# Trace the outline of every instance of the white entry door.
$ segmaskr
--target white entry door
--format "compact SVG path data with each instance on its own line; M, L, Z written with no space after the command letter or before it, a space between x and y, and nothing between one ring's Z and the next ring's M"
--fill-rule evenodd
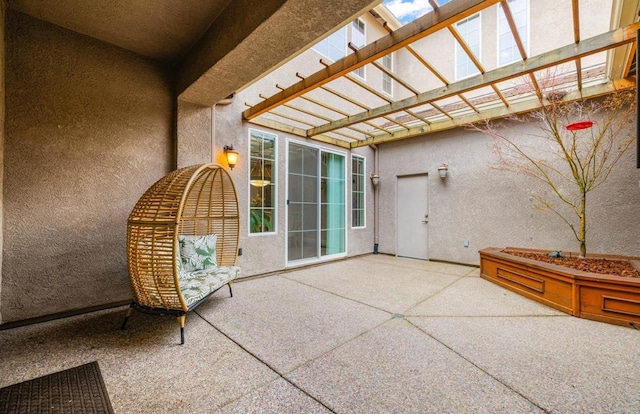
M422 259L428 259L428 200L427 191L428 187L427 174L411 176L398 177L397 192L397 256Z

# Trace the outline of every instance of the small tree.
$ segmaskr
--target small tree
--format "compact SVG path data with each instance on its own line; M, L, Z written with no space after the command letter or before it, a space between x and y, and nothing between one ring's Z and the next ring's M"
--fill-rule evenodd
M528 135L538 138L534 146L527 146L516 137L509 135L509 129L498 128L495 122L486 122L473 128L493 137L493 147L498 157L497 169L523 174L544 183L554 197L556 204L541 194L534 194L534 208L554 212L568 225L580 246L580 257L587 257L587 194L604 183L619 160L630 150L635 139L632 124L635 114L635 101L632 91L611 93L608 97L586 101L563 102L566 93L556 92L547 93L544 107L527 114L515 116L509 119L526 123L535 128ZM566 128L575 121L593 120L593 126L580 130L570 130ZM559 208L563 205L569 208Z

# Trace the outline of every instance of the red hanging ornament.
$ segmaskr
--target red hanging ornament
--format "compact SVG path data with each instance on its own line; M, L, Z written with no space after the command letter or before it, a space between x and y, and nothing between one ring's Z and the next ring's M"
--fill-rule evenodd
M581 130L589 128L593 126L594 122L589 120L584 120L586 121L579 121L571 123L565 126L566 130L572 131Z

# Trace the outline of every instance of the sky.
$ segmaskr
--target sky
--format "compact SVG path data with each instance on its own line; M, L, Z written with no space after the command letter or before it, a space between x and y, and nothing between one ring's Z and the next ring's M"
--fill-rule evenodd
M431 11L432 8L427 0L384 0L383 3L398 19L401 23L405 24ZM439 0L437 4L441 5L450 0Z

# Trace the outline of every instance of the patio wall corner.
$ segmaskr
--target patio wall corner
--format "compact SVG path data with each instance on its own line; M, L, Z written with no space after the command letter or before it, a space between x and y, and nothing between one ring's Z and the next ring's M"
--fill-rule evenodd
M4 214L4 203L3 192L4 174L4 152L5 130L5 30L6 26L5 19L6 4L2 1L0 4L0 165L3 167L0 167L0 325L3 321L2 312L2 295L3 253L4 249L3 240L3 232L4 224L3 220Z
M172 168L174 103L170 69L133 53L12 10L6 9L6 114L4 147L3 208L4 212L1 301L3 323L124 301L132 297L126 262L126 224L128 215L142 193Z

